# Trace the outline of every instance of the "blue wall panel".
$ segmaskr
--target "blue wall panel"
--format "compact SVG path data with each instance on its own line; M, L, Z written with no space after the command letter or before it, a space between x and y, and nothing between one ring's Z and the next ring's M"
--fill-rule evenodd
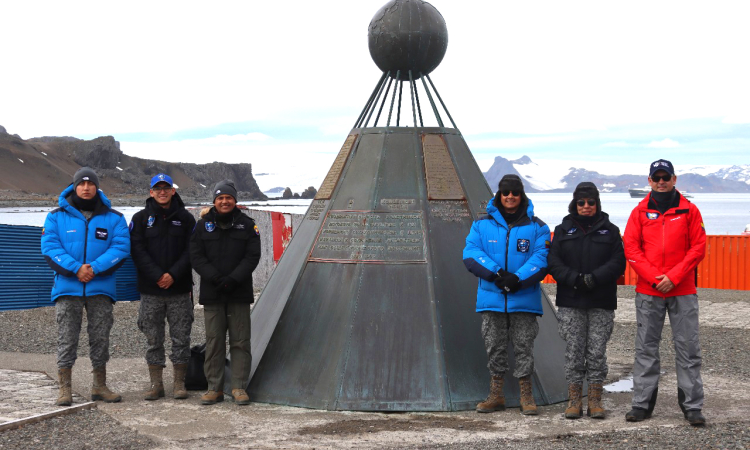
M50 295L54 279L54 273L49 267L41 254L40 242L42 227L6 225L0 224L0 310L26 309L44 306L52 306ZM125 301L139 300L140 296L137 290L136 270L129 257L122 267L116 272L118 301Z

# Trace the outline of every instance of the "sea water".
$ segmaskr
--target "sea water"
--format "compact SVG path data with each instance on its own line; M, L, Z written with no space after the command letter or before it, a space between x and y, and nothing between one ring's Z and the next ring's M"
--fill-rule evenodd
M697 193L691 200L701 211L707 233L713 235L740 234L750 222L750 194L715 194ZM535 214L550 226L551 230L562 221L563 217L568 214L568 206L572 198L572 194L528 193L535 207ZM601 194L602 210L609 214L611 221L623 231L631 212L641 199L632 198L625 192L615 194ZM0 224L43 226L46 215L53 207L18 207L16 208L0 208ZM296 214L304 214L312 200L293 199L295 200L282 200L241 202L250 208ZM129 224L132 217L141 207L114 207L125 216Z

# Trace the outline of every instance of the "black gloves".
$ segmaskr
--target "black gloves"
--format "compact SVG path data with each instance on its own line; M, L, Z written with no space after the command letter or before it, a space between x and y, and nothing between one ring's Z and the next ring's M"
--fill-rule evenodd
M582 290L591 291L595 288L596 284L595 277L591 274L579 274L575 281L574 288L578 290Z
M496 286L501 289L503 289L503 282L504 278L508 276L510 273L506 271L507 270L500 268L497 272L497 276L493 281Z
M521 289L521 283L519 278L517 275L503 271L505 275L495 279L494 284L500 289L510 293L514 293Z
M226 293L230 293L234 291L237 287L239 283L231 277L227 276L228 277L223 277L222 281L218 288L219 292Z
M594 289L596 285L596 282L594 277L593 274L586 274L582 276L587 289L590 291Z

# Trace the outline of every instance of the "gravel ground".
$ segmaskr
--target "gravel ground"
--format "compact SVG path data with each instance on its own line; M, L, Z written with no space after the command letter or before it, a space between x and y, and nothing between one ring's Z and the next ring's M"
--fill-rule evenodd
M131 449L148 449L156 447L156 442L126 427L121 426L106 414L96 410L86 410L75 414L53 418L12 430L0 433L0 449L54 449L59 450L104 449L120 450Z
M638 448L689 449L750 449L750 434L748 422L732 419L721 421L709 416L709 425L703 428L663 425L647 422L641 426L624 429L564 433L546 438L510 439L477 439L471 441L471 449L529 449L606 448L610 450ZM48 420L19 429L0 433L0 448L49 448L64 449L102 448L107 449L154 448L159 446L156 442L121 424L102 411L92 410ZM747 329L701 326L701 342L704 359L703 371L706 375L715 374L730 384L734 380L745 382L750 374L750 333ZM11 352L55 354L56 343L54 307L31 310L0 312L0 349ZM139 302L122 302L115 305L115 322L111 335L111 354L113 358L144 357L146 342L136 324ZM398 415L387 415L381 430L370 423L365 424L370 432L399 430L418 433L430 428L466 431L485 426L469 413L453 413L442 418L414 419ZM633 322L617 322L608 349L610 368L609 380L616 380L628 375L631 370L636 327ZM364 424L344 415L327 425L299 429L300 435L312 439L316 436L349 435L353 446ZM699 300L715 303L734 302L750 302L750 292L700 289ZM670 327L665 325L661 349L662 367L673 372L674 360ZM195 312L192 342L204 342L203 310L199 307ZM416 448L466 449L468 443L457 440L455 444L431 444ZM80 356L89 354L84 322L79 351ZM620 298L634 298L633 287L623 286L617 291ZM544 286L550 295L555 295L555 286ZM189 447L194 448L210 445L210 440ZM380 448L396 448L392 443ZM401 448L415 448L414 443ZM618 420L622 417L614 417L605 421ZM662 416L673 413L670 408Z
M0 329L5 330L0 337L0 348L9 352L38 353L46 354L56 353L57 343L55 312L54 306L27 310L0 312ZM116 302L114 308L114 323L110 336L110 358L132 357L145 356L147 345L145 337L136 324L140 301L132 302ZM205 343L205 335L203 309L199 306L195 311L195 318L191 334L191 343ZM86 331L87 321L84 314L78 352L79 356L88 356L89 352L88 335ZM169 330L167 325L166 332L165 347L168 356L171 349L171 341L168 334Z
M471 448L479 450L484 449L536 450L542 448L546 450L565 450L574 448L587 449L602 449L613 450L620 449L657 448L661 450L674 449L684 450L695 449L750 449L750 433L747 422L727 422L729 423L714 424L701 428L687 427L650 427L593 434L575 434L555 436L554 438L519 440L489 440L472 442ZM466 444L456 445L450 444L417 448L424 449L466 449Z

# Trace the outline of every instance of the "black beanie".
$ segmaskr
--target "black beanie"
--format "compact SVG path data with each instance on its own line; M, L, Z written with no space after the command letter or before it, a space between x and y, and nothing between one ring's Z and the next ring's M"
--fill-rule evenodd
M237 191L234 184L232 180L225 179L217 183L214 188L213 201L214 203L218 196L225 194L231 195L235 200L236 203L237 199Z
M577 214L577 207L576 202L581 199L587 198L596 199L597 213L598 215L601 211L600 194L595 184L591 182L581 182L576 187L573 194L573 199L569 205L569 214Z
M73 182L74 188L78 186L81 182L86 181L91 181L96 187L98 191L99 187L99 182L98 177L94 170L88 167L82 167L76 171L73 177Z

